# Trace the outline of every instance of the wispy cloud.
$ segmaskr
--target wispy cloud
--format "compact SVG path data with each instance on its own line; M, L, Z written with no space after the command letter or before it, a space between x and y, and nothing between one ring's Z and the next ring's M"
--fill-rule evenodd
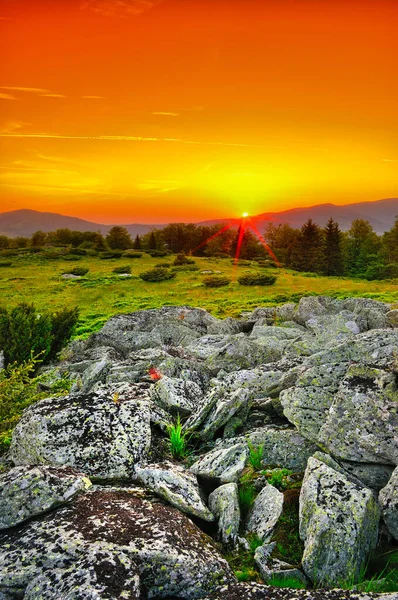
M138 190L147 191L153 191L165 193L179 188L182 184L182 182L177 180L146 180L144 181L138 182L134 185Z
M151 113L153 115L157 115L170 116L174 117L179 116L179 114L174 112L158 111L156 111Z
M18 131L22 128L27 125L30 125L30 123L14 120L16 121L8 121L4 123L0 127L0 134L9 134L14 133Z
M385 162L390 162L397 163L398 161L398 159L389 159L383 158L382 161Z
M106 98L104 96L92 95L83 95L85 96L81 96L81 98L86 99L102 99Z
M16 97L10 94L2 93L0 93L0 99L12 100L16 100Z
M42 94L51 93L51 91L46 89L40 88L31 87L13 86L0 86L0 89L2 89L14 91L18 91L34 93Z
M164 0L85 0L81 5L81 9L90 9L99 14L107 17L112 16L117 16L125 18L129 16L141 14L151 9L156 5L161 3Z
M41 94L42 97L59 98L65 98L66 96L61 94L49 93L47 94Z
M20 133L0 133L0 137L28 138L49 139L65 139L109 141L155 142L176 143L191 145L206 145L217 146L240 147L259 147L258 145L241 143L222 142L202 141L185 140L180 138L164 138L152 137L111 135L95 136L75 136L55 134L39 133L26 134Z

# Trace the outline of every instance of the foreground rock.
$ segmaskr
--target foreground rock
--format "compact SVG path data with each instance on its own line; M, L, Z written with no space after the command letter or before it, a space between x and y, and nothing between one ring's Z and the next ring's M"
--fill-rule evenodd
M279 588L253 583L233 583L219 588L203 600L371 600L379 598L381 600L397 600L397 593L385 594L378 594L351 592L346 590L337 589L329 590L326 589L314 590Z
M336 586L343 581L355 581L366 564L371 550L376 547L380 512L376 501L371 491L352 484L347 478L316 458L309 458L300 496L300 536L305 546L302 563L305 574L317 585Z
M68 467L55 468L43 466L35 467L17 467L0 476L0 529L6 529L63 504L71 500L80 493L87 491L92 485L89 479L84 475Z
M158 597L203 598L217 586L234 580L227 563L219 555L209 537L202 533L190 520L177 510L141 497L139 492L118 490L95 490L81 496L71 505L15 530L0 534L0 594L19 597L27 590L27 598L127 598L133 600L146 597Z
M267 484L261 491L256 498L251 509L246 527L247 531L254 534L262 540L266 540L271 534L278 520L282 513L284 497L281 492L271 485Z
M240 510L238 492L238 486L234 483L229 483L219 487L209 495L209 508L218 520L218 536L225 545L232 545L236 542L238 535L240 523Z
M107 386L94 392L72 394L68 396L43 400L25 410L22 418L14 431L10 454L15 465L44 464L56 466L68 465L84 471L88 476L104 479L123 479L131 477L133 464L147 458L151 444L150 411L147 399L140 397L140 391L135 386L126 384L118 387Z
M380 492L379 497L379 501L382 511L383 518L390 532L397 541L398 539L398 466L394 471L391 478L385 487Z

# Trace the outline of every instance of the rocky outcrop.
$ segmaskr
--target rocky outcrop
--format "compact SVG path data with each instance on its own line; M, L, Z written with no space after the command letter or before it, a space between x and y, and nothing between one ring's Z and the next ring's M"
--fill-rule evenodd
M398 539L398 466L394 471L389 481L385 487L379 491L379 500L383 518L390 532L397 541Z
M325 586L336 586L349 579L355 581L368 560L370 551L376 547L380 510L371 491L351 483L347 478L316 458L309 458L300 496L300 536L305 545L302 563L304 571L313 582Z

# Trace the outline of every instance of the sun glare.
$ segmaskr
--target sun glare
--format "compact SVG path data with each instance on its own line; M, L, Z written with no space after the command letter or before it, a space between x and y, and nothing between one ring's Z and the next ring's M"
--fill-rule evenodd
M245 218L249 216L249 213L247 212L243 212L242 215L243 218Z

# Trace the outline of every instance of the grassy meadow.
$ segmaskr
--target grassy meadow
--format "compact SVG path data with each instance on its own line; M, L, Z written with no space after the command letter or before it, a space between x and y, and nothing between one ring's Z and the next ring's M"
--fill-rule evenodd
M244 261L236 268L230 259L210 258L195 258L199 271L178 271L175 279L153 283L142 281L137 275L161 263L172 263L174 257L157 258L145 254L140 258L100 259L96 256L83 256L74 262L63 258L49 259L39 255L25 253L8 258L11 266L0 266L0 306L9 308L23 301L35 304L38 310L56 311L62 308L79 306L80 318L76 336L85 336L99 329L108 318L115 314L170 305L187 305L204 308L217 317L224 318L228 316L238 317L242 311L249 311L256 307L299 300L302 296L314 294L330 295L339 298L354 296L363 296L394 303L398 303L398 281L368 281L343 278L324 277L283 269L268 269L278 276L276 284L270 287L253 286L249 287L237 284L236 277L248 271L266 271L254 262ZM232 282L226 287L208 288L203 285L203 270L211 270L231 278ZM86 276L74 280L62 278L62 274L76 267L84 267L90 269ZM119 265L130 265L132 277L122 277L112 272Z

